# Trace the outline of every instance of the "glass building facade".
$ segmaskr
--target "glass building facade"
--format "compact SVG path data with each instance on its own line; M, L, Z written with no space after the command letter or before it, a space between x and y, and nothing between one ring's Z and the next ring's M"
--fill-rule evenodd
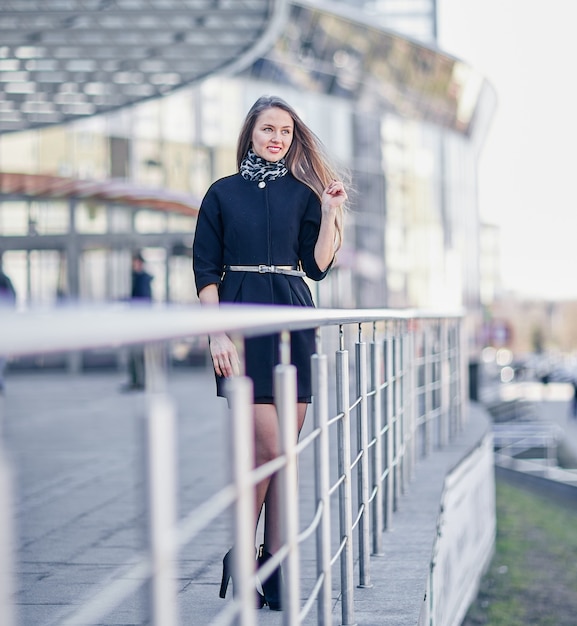
M434 48L381 26L367 13L351 9L352 2L316 3L289 1L281 34L245 69L230 76L215 76L155 99L70 123L0 135L0 171L53 175L84 180L125 179L143 188L162 188L200 198L214 179L235 172L236 138L247 110L262 93L276 93L293 105L337 160L352 173L351 206L347 216L344 246L327 280L313 286L318 305L336 307L465 307L473 313L480 308L480 227L477 208L476 160L494 104L493 90L474 69ZM155 298L159 301L196 302L189 256L195 224L194 210L188 214L81 197L70 200L3 193L0 199L0 228L5 270L14 279L21 304L52 303L66 296L91 301L123 299L128 293L131 250L142 247L155 279ZM416 3L414 15L431 16L432 1Z
M397 32L426 44L432 44L437 41L437 0L334 0L335 4L341 4L352 10L361 10L371 18L375 23L388 30Z

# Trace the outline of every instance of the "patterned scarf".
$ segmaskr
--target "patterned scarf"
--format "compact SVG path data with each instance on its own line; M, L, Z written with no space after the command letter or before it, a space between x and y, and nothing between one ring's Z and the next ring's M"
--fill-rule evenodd
M257 155L251 148L240 165L240 174L244 179L252 181L271 181L286 175L288 171L283 158L277 162L270 162Z

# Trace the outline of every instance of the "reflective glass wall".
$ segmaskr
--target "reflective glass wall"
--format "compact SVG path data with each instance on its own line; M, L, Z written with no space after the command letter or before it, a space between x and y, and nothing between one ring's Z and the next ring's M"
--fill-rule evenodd
M333 0L335 4L339 4L352 10L362 9L370 18L384 27L407 35L425 43L434 43L437 38L437 0Z

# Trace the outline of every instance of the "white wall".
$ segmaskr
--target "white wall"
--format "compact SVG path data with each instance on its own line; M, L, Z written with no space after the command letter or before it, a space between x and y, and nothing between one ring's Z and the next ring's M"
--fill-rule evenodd
M434 549L429 586L427 594L428 602L423 611L427 613L430 620L420 622L436 626L460 626L468 608L477 595L479 583L493 556L496 529L494 467L493 456L493 438L490 432L482 440L479 445L446 476L438 523L438 534Z

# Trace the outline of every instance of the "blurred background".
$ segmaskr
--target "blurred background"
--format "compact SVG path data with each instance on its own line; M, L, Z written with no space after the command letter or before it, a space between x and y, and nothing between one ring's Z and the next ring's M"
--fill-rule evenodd
M576 134L571 94L572 25L576 10L572 0L554 0L546 6L536 0L339 0L332 1L116 0L8 1L0 5L0 246L4 271L15 287L17 308L63 305L69 302L122 302L130 298L131 254L140 249L152 277L153 301L196 304L190 255L199 203L212 180L235 171L235 141L246 110L263 93L276 93L291 103L353 177L354 186L345 242L336 266L324 282L311 285L319 307L410 307L466 310L469 356L473 369L487 364L492 376L505 382L548 374L567 381L576 375L577 287L570 273L574 214L570 151ZM116 366L118 354L90 353L79 360L62 357L10 361L9 368L50 367L85 369ZM204 346L178 346L173 357L180 362L194 362Z

